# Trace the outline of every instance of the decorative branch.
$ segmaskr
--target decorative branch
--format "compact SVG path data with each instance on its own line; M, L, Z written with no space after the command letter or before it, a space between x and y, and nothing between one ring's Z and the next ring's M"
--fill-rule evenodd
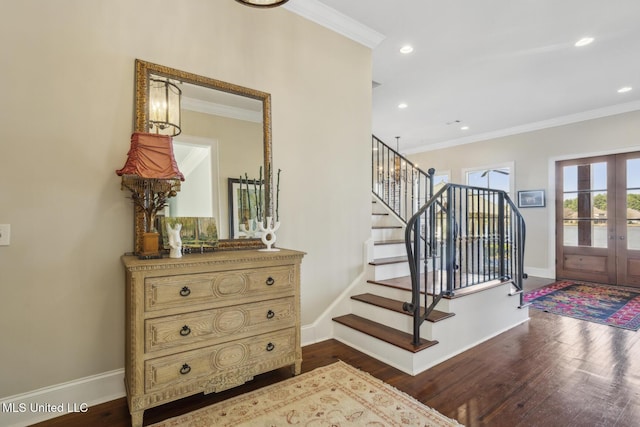
M279 221L279 203L280 183L280 177L281 169L278 169L277 177L276 196L276 221Z
M177 196L177 192L176 188L179 189L179 180L176 185L176 180L150 179L136 177L122 180L122 186L131 192L131 198L135 206L141 209L145 215L146 225L146 231L151 232L155 230L155 219L158 213L166 207L168 198Z

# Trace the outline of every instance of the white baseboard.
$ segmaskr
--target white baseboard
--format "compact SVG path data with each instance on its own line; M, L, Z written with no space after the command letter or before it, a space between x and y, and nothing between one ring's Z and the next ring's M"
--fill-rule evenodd
M85 412L92 406L126 396L125 395L124 380L124 369L116 370L40 389L26 393L7 397L0 400L0 426L15 427L29 425L74 412Z
M555 278L555 271L556 270L547 268L547 269L528 267L525 266L524 270L527 274L528 276L546 278L552 279Z

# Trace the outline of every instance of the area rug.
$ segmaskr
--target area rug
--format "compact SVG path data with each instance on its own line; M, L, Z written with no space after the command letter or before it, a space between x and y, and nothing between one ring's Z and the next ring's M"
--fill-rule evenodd
M341 361L240 396L223 401L202 409L155 424L151 427L167 427L186 426L201 427L216 426L275 427L292 425L301 426L379 427L386 426L461 426L458 422L448 418L380 380Z
M583 283L572 281L559 281L547 286L528 292L524 296L524 301L530 303L531 307L551 313L580 319L630 330L637 331L640 327L640 291L625 287Z

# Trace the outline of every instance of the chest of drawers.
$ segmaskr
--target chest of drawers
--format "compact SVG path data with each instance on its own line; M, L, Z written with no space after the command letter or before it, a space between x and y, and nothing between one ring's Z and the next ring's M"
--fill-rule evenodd
M125 383L133 427L142 426L144 410L193 394L217 392L240 385L259 374L285 366L291 366L293 374L299 374L302 360L300 342L300 264L304 253L284 249L277 252L264 252L249 250L192 254L179 259L140 260L134 256L122 256L126 279L126 304Z

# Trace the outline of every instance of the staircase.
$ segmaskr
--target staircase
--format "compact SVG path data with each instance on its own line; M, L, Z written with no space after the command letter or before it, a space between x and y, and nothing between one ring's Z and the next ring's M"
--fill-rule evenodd
M343 325L395 346L414 353L430 347L438 343L434 340L421 339L418 344L412 344L412 334L403 331L406 327L406 323L411 321L411 314L403 310L404 300L410 300L411 280L404 238L404 225L376 198L372 202L372 235L374 242L374 258L369 264L370 278L367 282L371 291L354 295L350 297L354 304L354 313L334 318L333 320ZM382 313L382 318L387 317L396 328L368 319L368 311ZM434 311L429 318L429 322L436 322L451 317L453 313Z
M367 272L368 280L354 289L349 296L350 303L348 313L334 317L333 335L336 339L409 374L415 375L463 351L528 320L528 309L522 305L517 282L506 276L486 276L468 286L460 281L464 268L456 267L456 272L447 274L441 271L442 253L427 248L411 262L424 267L422 273L423 283L420 275L412 277L407 250L412 239L406 231L406 218L411 217L412 211L397 212L398 206L416 205L411 201L384 200L373 195L371 221L373 249ZM404 192L383 184L373 182L389 194ZM435 283L437 275L441 283L455 284L447 289L440 289ZM427 276L435 278L428 284ZM405 189L416 185L404 184ZM398 164L395 160L382 162ZM419 198L413 194L412 200Z

